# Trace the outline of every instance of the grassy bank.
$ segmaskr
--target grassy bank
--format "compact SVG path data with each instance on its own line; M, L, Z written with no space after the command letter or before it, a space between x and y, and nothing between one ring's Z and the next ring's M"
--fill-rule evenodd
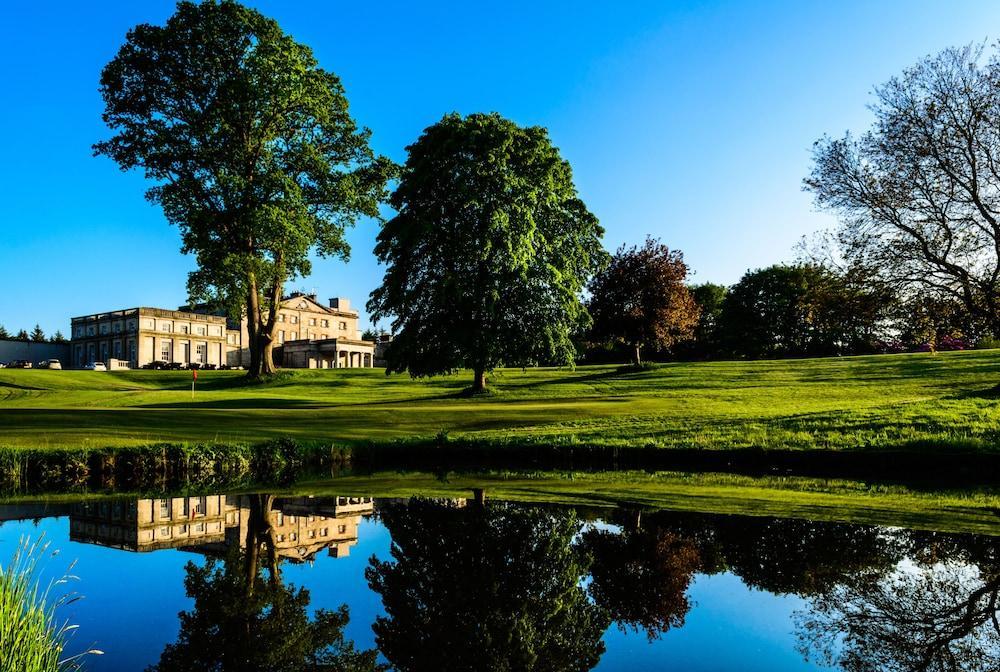
M142 371L115 373L68 371L0 370L0 446L35 448L132 446L163 442L212 442L251 443L281 437L350 445L420 440L447 434L449 439L490 444L541 444L731 450L739 449L857 451L898 450L1000 454L1000 413L993 389L1000 381L1000 352L978 351L789 361L676 363L636 372L611 366L499 371L490 382L494 393L484 398L463 398L460 393L468 385L467 374L418 381L373 370L286 371L268 385L245 386L237 372L201 372L195 397L191 398L189 373Z

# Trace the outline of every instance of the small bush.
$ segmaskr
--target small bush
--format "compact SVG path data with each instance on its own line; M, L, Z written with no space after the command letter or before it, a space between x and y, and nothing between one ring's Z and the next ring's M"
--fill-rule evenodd
M976 342L975 349L983 350L990 349L1000 349L1000 339L988 336L980 339Z

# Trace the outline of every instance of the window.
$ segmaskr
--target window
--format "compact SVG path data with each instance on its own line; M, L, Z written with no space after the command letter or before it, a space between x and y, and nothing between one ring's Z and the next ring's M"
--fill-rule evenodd
M165 332L169 332L168 333L172 331L172 323L168 322L163 322L165 323L161 323L161 331Z
M324 319L322 320L321 321L321 326L324 327L328 327L329 325L329 320Z
M285 316L283 313L278 315L278 319L277 321L282 323L285 322Z
M298 316L294 315L293 314L290 318L290 322L293 324L297 324L299 320L298 321Z
M276 515L276 525L281 527L284 523L284 515L283 513L279 511Z
M179 526L178 530L180 534L186 534L189 532L189 528L187 524L183 524Z
M308 324L310 325L308 326L316 326L316 319L314 318L309 318Z
M321 337L321 339L325 339L324 340L329 338L328 334L322 334Z
M189 326L187 325L184 325L180 326L180 333L184 334L188 334L189 332Z
M313 539L316 537L316 531L311 529L308 532L308 538Z
M290 340L297 340L298 336L298 332L293 331L290 335Z
M197 326L195 330L197 335L205 335L206 331L204 326Z
M172 343L168 340L161 340L161 361L167 362L171 361L171 349Z
M113 357L116 359L122 359L122 345L121 341L117 340L113 344Z
M193 528L194 532L199 533L204 533L205 529L205 524L203 523L198 523L193 526Z
M171 534L170 528L166 526L159 527L158 535L162 538L170 538Z
M328 535L328 529L329 528L325 527L320 530L320 536L323 537L327 537Z
M108 326L106 323L100 325L100 334L104 335L108 333Z
M136 321L134 320L129 320L127 324L127 330L130 332L134 332L136 329Z
M342 330L342 331L347 329L347 323L343 321L342 320L339 324L339 329Z
M160 519L168 519L171 517L170 508L170 499L159 499L159 513Z
M194 505L194 515L205 515L206 510L207 506L207 498L203 496L195 498Z
M207 363L207 351L208 353L207 343L203 343L196 344L196 361L202 364Z
M112 332L116 334L121 332L122 330L122 326L120 322L115 322L112 327Z
M291 541L297 541L297 533L293 533L295 532L291 533L290 532L289 539Z
M346 525L339 525L338 528L338 534L342 534L346 533Z
M279 534L278 536L277 534L276 540L279 542L283 542L285 541L285 537L283 534Z
M128 343L128 348L129 360L133 362L133 363L137 362L137 347L135 339L130 339Z
M278 341L279 343L283 343L285 339L285 331L283 330L279 330L278 333Z

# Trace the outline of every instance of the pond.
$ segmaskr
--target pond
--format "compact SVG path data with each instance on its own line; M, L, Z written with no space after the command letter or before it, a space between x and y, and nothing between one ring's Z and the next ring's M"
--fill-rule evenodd
M23 537L50 543L43 565L43 580L59 578L70 568L76 580L61 586L84 597L60 609L60 616L79 626L70 644L74 652L93 646L105 652L85 659L87 670L286 670L318 661L330 669L463 670L716 670L917 669L996 670L1000 665L1000 538L799 519L514 503L471 492L467 498L382 498L328 495L223 494L24 503L0 506L0 563L6 563Z

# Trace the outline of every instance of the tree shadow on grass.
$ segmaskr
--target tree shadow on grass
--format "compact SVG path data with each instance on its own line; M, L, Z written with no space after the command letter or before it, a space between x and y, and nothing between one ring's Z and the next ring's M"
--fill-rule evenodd
M0 388L6 388L29 391L46 391L47 388L36 387L32 386L20 385L7 382L0 382Z

